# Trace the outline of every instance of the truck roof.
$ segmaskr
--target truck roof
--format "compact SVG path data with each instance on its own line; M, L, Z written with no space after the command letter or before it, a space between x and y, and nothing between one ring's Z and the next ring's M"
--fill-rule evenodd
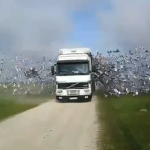
M90 48L64 48L59 50L59 55L73 54L91 54L91 52Z

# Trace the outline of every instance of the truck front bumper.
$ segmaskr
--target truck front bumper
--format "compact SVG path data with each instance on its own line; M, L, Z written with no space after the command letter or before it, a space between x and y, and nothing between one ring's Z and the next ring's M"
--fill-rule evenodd
M92 99L92 95L79 95L77 96L56 96L56 99L59 101L90 101Z

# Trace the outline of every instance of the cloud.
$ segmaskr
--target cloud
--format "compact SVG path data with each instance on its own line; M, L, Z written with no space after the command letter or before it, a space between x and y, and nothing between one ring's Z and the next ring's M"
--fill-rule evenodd
M13 54L19 52L30 56L33 55L45 55L54 56L59 48L66 42L66 38L67 34L73 30L73 23L70 16L70 12L77 10L82 9L88 4L90 0L54 0L56 1L48 0L0 0L0 52L4 52L8 54Z
M98 19L101 27L102 33L101 45L106 49L115 48L120 48L124 50L126 50L134 48L138 46L143 46L150 49L150 8L150 1L148 0L110 0L109 2L111 6L111 8L107 10L102 9L98 11Z

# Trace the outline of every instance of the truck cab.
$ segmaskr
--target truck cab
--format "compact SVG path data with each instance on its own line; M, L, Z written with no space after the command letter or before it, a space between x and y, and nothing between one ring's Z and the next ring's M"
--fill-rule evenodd
M56 89L56 100L62 102L60 101L73 100L78 100L76 101L84 100L91 101L93 92L94 92L95 88L95 83L92 74L92 57L91 52L89 48L77 48L73 49L60 49L59 52L55 66L52 66L51 73L52 71L52 75L55 75Z

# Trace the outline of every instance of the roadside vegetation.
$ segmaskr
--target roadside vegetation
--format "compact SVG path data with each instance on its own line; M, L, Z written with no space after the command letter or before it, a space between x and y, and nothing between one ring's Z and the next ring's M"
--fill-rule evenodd
M104 97L101 91L98 92L98 105L97 107L99 123L100 123L98 143L98 148L101 150L150 150L150 94L144 94L136 96L128 95L123 96L119 97L112 96Z
M46 87L40 92L41 87L35 86L33 89L32 85L30 85L30 89L32 89L31 93L30 91L26 92L26 90L25 86L28 86L26 85L21 85L21 87L13 87L11 86L6 88L2 87L0 87L0 121L4 119L19 113L35 107L39 105L44 102L49 101L52 97L53 99L53 95L50 92L53 90L50 88ZM28 87L29 89L29 86Z

